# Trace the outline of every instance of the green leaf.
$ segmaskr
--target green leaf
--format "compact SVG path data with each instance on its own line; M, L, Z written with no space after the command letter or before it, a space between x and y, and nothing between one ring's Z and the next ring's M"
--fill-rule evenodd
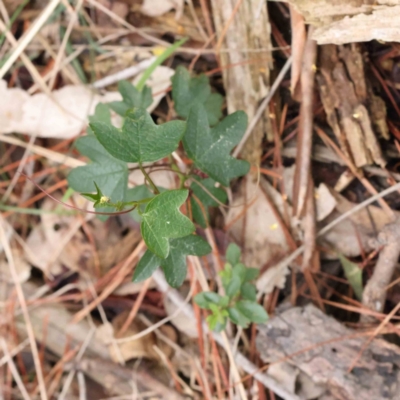
M68 183L71 188L78 192L97 192L96 184L102 194L110 198L113 203L124 200L127 187L128 177L128 169L126 163L120 161L111 156L98 141L95 136L86 136L76 140L76 146L82 155L89 157L93 162L86 165L73 169L68 176Z
M240 263L238 263L233 267L232 274L234 276L238 276L240 280L241 284L242 283L245 281L246 269L247 269L244 264Z
M246 283L243 283L240 289L241 297L242 295L243 299L252 301L256 301L256 294L257 294L255 286L249 282L244 282Z
M173 287L178 287L182 285L187 274L187 266L186 259L187 255L203 256L211 252L211 246L202 237L195 235L190 235L182 238L170 240L170 251L168 256L165 260L161 260L161 266L164 272L168 284Z
M349 283L353 289L356 296L359 300L362 300L363 289L362 272L358 264L352 262L340 253L339 258L344 270L345 275L349 282Z
M127 190L125 198L125 202L139 201L144 199L151 198L155 196L150 190L147 185L138 185L134 187ZM145 203L139 205L136 209L131 212L130 214L135 221L141 222L141 217L138 211L144 212L146 205ZM166 190L164 188L158 187L160 194Z
M225 186L229 186L230 180L236 177L245 175L249 170L249 162L236 159L230 155L230 151L238 144L244 133L247 125L247 117L244 112L238 111L228 116L213 128L209 129L207 115L205 109L201 104L196 104L191 109L187 122L186 132L183 138L184 147L189 157L194 161L196 166L211 177Z
M157 256L149 250L146 251L135 270L133 281L138 282L148 278L155 271L158 266L161 266L164 272L167 281L170 286L175 287L181 286L187 274L186 256L189 255L203 256L211 252L211 247L204 239L196 235L189 235L182 238L174 239L170 240L170 250L167 258L163 259Z
M245 281L247 282L255 280L259 275L260 272L259 269L255 268L246 268L246 270L244 280Z
M174 75L171 79L172 83L172 97L174 101L174 106L178 115L187 120L191 108L196 104L202 104L205 108L209 124L212 126L216 124L222 116L222 109L223 97L219 94L215 93L211 93L211 88L208 77L204 75L201 75L197 77L191 77L189 71L182 66L178 66Z
M111 155L123 161L143 163L144 162L153 162L163 158L170 154L177 148L178 144L184 133L186 124L182 121L171 121L161 125L156 125L147 111L141 108L136 108L127 112L122 129L118 129L112 125L107 123L97 121L90 124L91 128L100 142Z
M150 88L146 86L140 91L133 85L129 81L123 80L118 82L118 89L124 101L116 101L108 103L108 105L113 111L124 117L128 110L135 108L140 108L147 109L147 107L151 105L152 101L152 92Z
M198 306L204 309L209 309L209 302L206 298L204 294L208 292L201 292L194 296L193 300Z
M222 296L220 299L220 301L218 303L219 306L224 309L228 306L229 302L229 297L227 296Z
M232 298L239 293L241 285L241 281L238 275L233 275L231 279L225 288L226 295L230 297L228 298Z
M111 124L111 115L109 107L106 104L102 103L98 103L95 108L95 110L94 114L89 116L88 118L89 122L103 122L109 124ZM94 133L90 127L88 125L86 131L88 135L94 135Z
M208 321L209 327L210 329L216 331L216 332L220 332L225 329L227 321L226 317L220 313L213 313L206 318L207 323Z
M250 322L251 321L236 308L234 307L230 307L227 309L230 320L234 323L244 328L247 328Z
M209 326L210 330L214 330L216 327L218 323L218 315L214 314L210 314L206 319L207 322Z
M226 254L226 258L229 263L234 266L235 265L240 262L241 252L241 250L239 246L234 243L230 243L227 249Z
M205 292L205 297L210 303L219 304L221 303L222 295L221 297L218 293L212 292Z
M223 297L218 294L214 292L202 292L194 296L194 301L202 308L206 309L210 309L210 305L213 304L217 305L223 302Z
M220 188L214 186L216 182L212 179L208 178L201 180L197 177L194 177L194 180L190 187L193 193L197 198L191 197L191 204L193 216L194 219L201 227L206 228L208 224L209 217L208 208L211 207L215 207L219 205L204 189L205 188L217 199L222 203L226 203L227 199L227 195L225 191ZM198 180L204 188L197 183ZM198 203L201 202L202 206Z
M221 278L224 288L228 285L232 277L232 268L231 264L227 263L226 262L224 270L220 271L219 274L221 277Z
M167 191L156 196L147 204L145 211L142 215L141 230L142 236L149 250L161 258L165 259L168 255L170 250L170 246L169 239L184 237L192 233L195 229L193 223L179 211L179 207L184 203L188 195L188 190L182 189Z
M236 303L235 307L238 311L244 315L251 321L257 323L263 323L267 321L269 317L267 313L263 307L257 303L247 300L241 300Z
M224 330L226 327L227 322L227 318L225 317L220 317L217 322L213 330L216 332L220 332Z
M133 278L133 282L140 282L145 280L149 278L155 271L159 267L160 263L160 258L150 251L146 251L138 263L134 271Z

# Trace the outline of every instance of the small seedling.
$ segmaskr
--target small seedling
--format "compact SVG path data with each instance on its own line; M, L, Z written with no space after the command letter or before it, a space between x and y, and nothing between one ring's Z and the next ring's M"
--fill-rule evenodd
M242 138L247 126L247 117L244 112L238 111L222 119L222 95L212 93L208 78L204 75L192 77L184 67L179 67L172 79L172 95L176 114L183 119L157 124L146 109L152 102L151 88L145 86L143 78L137 87L126 81L122 81L117 85L122 97L121 101L97 105L94 115L90 116L87 136L77 139L76 148L92 161L71 171L68 177L69 186L93 202L95 208L101 215L117 213L131 212L133 217L140 221L141 234L148 249L135 269L133 280L138 282L148 278L159 266L163 269L168 283L175 288L183 283L187 273L186 257L190 255L203 256L211 251L210 245L201 237L195 234L195 223L202 227L208 226L208 208L227 202L227 197L223 186L229 186L231 179L247 174L250 164L229 155ZM169 165L168 169L178 175L180 184L176 189L169 190L156 186L147 167L161 160ZM145 185L128 188L129 169L133 167L140 169L145 179ZM180 171L171 154L178 149L182 142L185 159L189 159L187 171ZM111 122L111 111L122 117L122 127L117 127ZM229 308L219 315L216 307L212 306L219 321L228 316ZM248 307L244 296L240 307Z
M265 323L268 319L268 315L263 307L257 303L256 296L256 286L250 282L257 278L259 270L255 268L249 268L240 262L241 254L240 248L234 244L230 244L227 250L226 257L227 262L223 271L220 272L221 280L226 295L222 296L214 292L203 292L196 295L194 300L200 307L211 311L211 313L207 318L210 329L218 332L225 329L228 319L234 323L244 328L248 327L250 323Z

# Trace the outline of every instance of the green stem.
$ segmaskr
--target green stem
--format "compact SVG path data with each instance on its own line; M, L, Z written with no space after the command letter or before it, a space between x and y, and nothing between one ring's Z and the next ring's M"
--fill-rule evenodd
M142 90L147 80L158 66L162 64L174 51L185 43L188 39L189 38L184 38L180 40L179 40L169 47L159 56L156 59L144 72L141 78L137 84L136 87L140 92Z
M152 188L154 193L157 194L159 194L160 193L158 189L148 174L143 167L141 163L139 163L139 165L140 169L143 174L145 178Z

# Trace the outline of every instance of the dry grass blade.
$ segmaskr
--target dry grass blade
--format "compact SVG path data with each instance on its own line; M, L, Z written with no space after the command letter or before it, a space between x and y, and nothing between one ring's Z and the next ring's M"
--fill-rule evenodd
M34 37L39 31L53 12L59 3L60 0L51 0L41 14L35 21L30 28L23 37L19 40L17 45L14 51L6 61L0 70L0 78L1 80L14 63Z
M28 393L23 382L19 373L16 367L12 357L8 350L7 345L4 339L0 337L0 341L2 352L3 350L5 360L8 364L9 368L14 379L20 392L20 393L24 400L31 400L31 398Z

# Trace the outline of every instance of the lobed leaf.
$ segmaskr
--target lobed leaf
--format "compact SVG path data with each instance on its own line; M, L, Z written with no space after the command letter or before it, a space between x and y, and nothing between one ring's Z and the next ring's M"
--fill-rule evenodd
M169 239L184 237L192 233L195 228L191 221L179 211L179 207L184 203L188 195L188 191L183 189L167 191L156 196L147 204L145 211L142 215L141 230L142 236L149 250L164 260L168 256L170 249Z
M210 129L206 111L201 104L195 104L191 109L187 122L187 126L183 141L184 147L188 155L194 162L197 167L224 186L229 186L230 180L236 177L245 175L249 170L249 163L245 161L236 159L230 155L231 150L238 144L244 133L247 125L247 117L244 112L238 111L230 115L225 118L213 128Z
M136 108L126 113L124 123L121 130L110 124L99 121L90 123L91 128L100 142L111 155L120 160L127 162L143 163L144 162L154 162L167 156L175 150L185 131L185 122L181 121L171 121L161 125L156 125L147 111L142 108Z
M116 101L108 103L108 105L113 111L124 117L128 110L135 108L140 108L147 109L152 103L152 92L150 88L146 86L144 86L143 90L139 91L133 84L126 80L118 81L118 89L123 99L122 101Z
M227 195L225 191L221 188L215 187L216 182L212 178L208 178L201 180L199 178L195 177L193 182L190 187L193 193L197 198L191 197L191 203L193 218L201 227L206 228L208 225L209 214L208 209L210 207L215 207L219 205L215 199L208 194L204 189L205 188L209 192L217 199L222 203L226 203L227 199ZM202 186L197 183L198 181ZM201 206L199 203L200 200Z
M148 249L139 262L135 270L133 280L136 282L144 280L151 276L158 266L161 266L164 272L166 279L170 286L175 287L181 286L187 274L186 256L191 255L202 256L209 253L211 249L210 245L202 238L196 235L189 235L185 237L170 240L170 250L168 256L164 259L157 256Z
M197 104L202 104L205 108L209 124L212 126L216 124L222 116L222 109L223 97L217 93L211 93L211 88L208 77L204 75L201 75L197 77L191 77L189 71L182 66L178 66L174 75L171 79L172 83L172 97L174 101L174 107L178 115L187 120L190 111L193 106Z
M120 161L109 154L94 136L86 136L76 140L76 146L81 154L90 158L93 162L86 165L73 169L68 176L68 183L71 188L78 192L97 192L96 183L101 193L108 197L114 202L123 201L126 193L128 178L128 168L126 163Z

